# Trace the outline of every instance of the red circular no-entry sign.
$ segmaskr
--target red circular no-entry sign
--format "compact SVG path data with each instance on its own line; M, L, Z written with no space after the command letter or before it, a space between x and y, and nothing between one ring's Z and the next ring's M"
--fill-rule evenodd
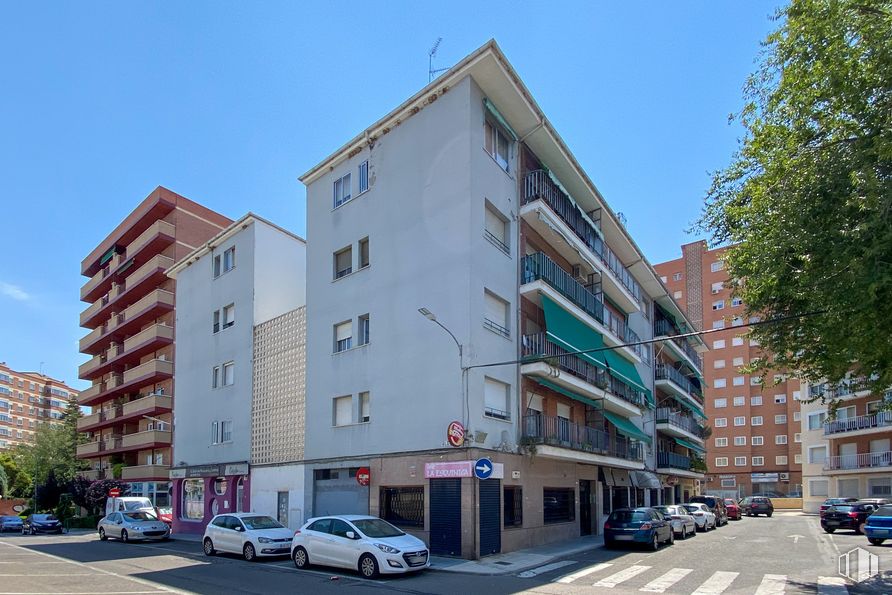
M356 475L356 479L360 486L368 486L370 482L370 469L367 467L362 467L357 470Z
M118 488L111 488L108 493L109 497L115 498L120 496L120 489Z

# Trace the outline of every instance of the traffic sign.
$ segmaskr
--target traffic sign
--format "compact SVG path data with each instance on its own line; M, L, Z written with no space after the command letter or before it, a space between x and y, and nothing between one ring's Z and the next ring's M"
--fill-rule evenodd
M368 486L370 482L370 469L367 467L360 467L356 473L356 479L360 486Z
M479 479L483 480L488 479L492 475L493 469L493 464L491 460L487 458L480 458L475 462L474 469L475 476Z
M116 498L120 496L120 489L118 488L113 488L109 490L109 492L108 496L114 498Z

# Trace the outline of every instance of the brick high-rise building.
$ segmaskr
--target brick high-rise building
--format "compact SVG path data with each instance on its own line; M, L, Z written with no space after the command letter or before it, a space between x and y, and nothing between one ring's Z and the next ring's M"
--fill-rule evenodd
M743 301L731 295L722 260L726 248L709 249L704 240L682 245L682 258L654 265L673 296L694 324L705 330L726 329L703 337L710 349L704 356L706 411L713 433L706 442L708 472L704 491L729 496L741 496L756 493L783 494L800 494L802 473L800 434L800 388L798 380L776 374L763 385L757 378L740 370L761 352L759 346L748 339Z
M38 372L24 372L13 370L4 362L0 362L0 450L11 448L21 443L27 443L33 440L38 427L46 422L52 425L60 423L70 400L77 398L77 391L64 383Z
M79 404L92 407L92 413L79 420L78 429L89 435L90 441L77 447L78 456L90 461L92 469L84 474L92 479L116 476L131 483L131 493L151 498L159 507L168 505L172 438L170 424L173 398L174 334L174 281L165 275L167 269L232 223L230 219L159 186L82 261L81 272L88 279L81 289L80 299L90 304L80 315L80 325L91 330L80 342L80 351L92 357L79 367L79 378L92 381L92 386L79 395Z

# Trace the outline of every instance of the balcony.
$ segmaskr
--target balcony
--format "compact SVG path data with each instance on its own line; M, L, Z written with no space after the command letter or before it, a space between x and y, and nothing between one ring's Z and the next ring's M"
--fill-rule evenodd
M128 370L121 374L113 375L103 383L96 385L81 393L79 399L79 404L93 406L124 393L129 389L137 388L171 378L173 374L173 363L166 360L154 359ZM96 386L102 386L98 390Z
M598 458L569 456L574 459L596 461L637 469L643 468L644 448L640 442L617 435L612 436L603 430L577 424L560 417L540 415L523 416L523 442L528 445L533 444L537 445L537 455L566 458L568 453L562 453L561 449L586 453ZM609 461L602 458L609 457Z
M526 173L524 180L524 190L522 216L530 225L545 237L549 237L549 231L562 227L566 229L565 237L570 241L575 240L581 248L593 256L592 261L604 275L613 282L604 284L605 291L614 301L630 311L639 309L642 295L641 287L613 251L607 246L600 231L568 195L563 192L549 177L548 173L542 169ZM576 248L572 247L567 254L569 260L579 260ZM535 205L538 200L547 207L548 213L539 213ZM540 215L554 219L557 225L540 221Z
M666 434L686 438L690 438L702 442L705 437L705 431L698 421L691 416L681 412L673 411L667 407L661 407L656 410L656 429Z
M640 342L640 337L626 325L625 320L620 319L610 311L588 286L582 284L542 252L522 257L521 263L522 276L521 285L527 286L541 280L565 298L569 300L598 323L598 331L607 338L610 344L632 344ZM646 358L647 352L641 344L626 348L628 352L640 359ZM522 288L521 293L528 293Z
M91 277L82 287L80 293L80 297L81 301L89 302L93 302L109 291L114 278L111 266L107 265Z
M158 430L150 430L124 435L122 438L120 449L129 450L147 448L155 448L161 446L169 446L171 443L171 432Z
M96 398L99 395L105 391L105 382L100 382L94 384L89 388L79 393L78 398L78 403L81 405L85 405Z
M692 471L692 458L690 457L671 452L657 452L657 469L668 469L678 471Z
M102 443L99 441L95 441L77 445L76 450L76 456L80 458L87 457L99 454L102 449Z
M677 361L681 360L686 362L692 369L699 373L702 373L702 359L700 355L686 339L673 336L683 333L671 323L664 319L657 319L654 324L654 338L657 339L661 337L674 337L664 343L669 347L670 355L675 355L674 360Z
M154 480L158 481L162 480L167 481L169 478L169 467L165 465L141 465L137 466L132 466L124 467L121 472L121 479L125 481L149 481Z
M824 463L824 471L841 473L871 470L881 471L885 473L892 471L892 452L885 451L883 452L876 452L847 455L832 456L827 458Z
M156 253L171 243L175 240L175 225L162 220L158 220L143 232L128 245L122 260L124 262L137 258L141 252Z
M702 407L703 403L703 396L701 388L678 370L667 364L662 363L658 363L654 366L655 382L655 386L659 387L677 397L687 398L692 403L698 407Z
M125 278L120 293L113 299L121 306L127 306L137 301L143 297L139 292L140 288L150 285L157 285L166 278L165 271L174 264L173 259L159 254L149 260Z
M87 470L78 472L78 474L85 479L92 481L94 481L102 479L106 479L106 469L95 469L91 470Z
M824 435L830 437L852 437L856 436L888 432L888 428L892 427L892 412L888 411L883 411L872 414L854 417L827 422L824 427Z
M826 382L815 384L809 386L809 398L815 398L822 397L826 399L844 399L869 395L871 391L866 388L868 379L864 377L852 377L834 384ZM883 394L887 400L892 400L892 391L887 391Z
M138 330L141 325L158 317L174 309L174 296L172 292L156 288L115 316L104 325L93 330L80 341L80 352L95 355L99 354L113 343L115 339L119 340L131 332Z
M606 410L628 417L641 415L641 408L645 407L645 395L637 390L613 377L605 371L574 355L568 355L564 349L547 339L545 333L522 336L522 353L524 358L531 358L529 362L522 365L521 372L527 375L540 376L561 385L570 390L594 399L602 399ZM553 376L555 368L560 371L558 377Z

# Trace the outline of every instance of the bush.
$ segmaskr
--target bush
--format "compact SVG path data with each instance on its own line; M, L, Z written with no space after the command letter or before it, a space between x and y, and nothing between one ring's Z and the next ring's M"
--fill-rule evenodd
M96 529L98 522L103 517L96 515L89 515L82 517L73 517L68 519L66 525L70 529Z

